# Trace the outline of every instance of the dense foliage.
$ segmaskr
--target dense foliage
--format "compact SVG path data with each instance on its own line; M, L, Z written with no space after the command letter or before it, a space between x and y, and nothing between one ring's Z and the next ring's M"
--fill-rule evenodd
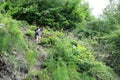
M0 22L2 26L0 29L0 51L9 51L15 47L18 47L16 46L21 45L20 49L22 46L22 48L25 47L24 42L24 38L21 36L23 36L21 32L18 27L19 23L19 22L16 21L11 19L9 16L9 18L5 18L7 17L0 14Z
M93 40L92 41L93 43L95 39L95 43L92 46L94 47L93 51L96 56L96 52L97 53L97 57L99 55L102 55L96 58L98 59L96 60L100 60L102 56L103 58L104 57L102 61L106 62L107 65L112 67L118 74L120 74L119 71L120 66L119 59L120 54L119 50L120 48L118 47L120 47L119 43L120 39L119 41L120 22L119 17L120 4L119 0L111 0L109 5L108 5L104 11L104 12L103 16L97 19L93 20L92 20L87 24L89 25L83 25L87 27L89 37ZM104 48L101 48L102 47Z
M120 32L120 23L119 18L120 14L119 16L120 4L120 3L118 0L116 4L115 3L114 1L112 2L111 3L108 7L108 10L105 12L108 12L106 13L111 12L111 14L106 14L107 18L112 21L114 21L114 22L111 26L114 28L116 28L116 30L112 30L111 28L111 36L107 38L109 46L110 46L110 49L109 49L111 52L109 58L110 59L106 58L109 60L108 62L107 60L108 65L109 65L114 68L116 72L118 72L119 75L120 73L119 74L120 69L119 71L120 65L119 59L120 53L120 48L118 47L120 47L119 43L120 39L119 38L120 34L119 30ZM111 62L111 64L109 64L109 62L110 60ZM117 5L117 7L115 7L113 6ZM113 11L112 7L113 8L115 9Z
M83 45L78 42L76 41L78 40L73 39L74 37L70 34L64 34L61 32L56 31L56 32L52 30L48 29L47 29L43 31L45 32L44 33L41 41L41 45L45 46L43 47L48 47L48 45L52 47L52 49L50 48L48 52L49 52L50 55L43 65L48 72L47 72L49 76L50 80L57 80L55 79L62 80L81 80L79 79L85 80L83 79L90 80L94 80L99 79L97 80L104 79L102 80L116 79L117 75L116 77L115 75L111 68L110 68L99 62L95 61L95 59L91 51L87 50ZM64 36L69 35L66 37ZM45 36L48 35L47 37Z
M61 29L59 28L68 29L75 28L77 24L78 24L84 20L90 21L89 20L91 19L90 12L89 8L87 3L82 4L81 1L82 0L59 0L61 1L55 0L33 0L35 1L31 0L21 0L23 1L19 0L15 1L16 0L8 0L2 3L2 7L4 10L4 12L8 14L13 16L13 18L20 20L25 20L29 23L31 24L35 24L45 26L49 26L54 28Z

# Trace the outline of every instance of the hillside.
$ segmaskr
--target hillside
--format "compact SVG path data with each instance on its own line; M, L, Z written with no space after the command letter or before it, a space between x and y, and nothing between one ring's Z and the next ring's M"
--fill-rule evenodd
M25 27L30 25L25 25L21 22L15 21L17 20L12 20L10 17L4 16L0 14L0 24L1 22L3 26L4 27L0 28L0 47L1 45L0 52L0 80L22 80L26 78L28 76L34 74L34 75L36 74L31 72L36 72L36 73L41 69L41 65L43 61L46 56L46 54L43 48L39 46L38 48L36 44L35 44L33 39L29 39L25 34L26 33L25 28L21 27L24 25ZM39 50L36 49L39 48Z
M16 1L12 0L4 0L0 2L0 80L119 80L120 74L120 44L119 45L120 39L120 22L119 18L120 2L117 0L112 0L110 4L105 8L103 15L98 18L93 17L91 14L88 3L81 0L59 0L61 1L55 0L21 0ZM43 28L41 39L36 44L35 37L35 30L39 27ZM115 2L118 1L118 3Z
M9 17L8 19L6 16L0 15L0 21L3 25L4 26L0 30L0 38L1 44L0 42L1 47L0 49L1 55L0 64L1 62L0 69L0 78L3 80L15 80L13 79L20 80L69 80L81 80L79 79L85 80L89 79L93 80L100 79L107 80L111 79L113 80L117 80L115 74L112 70L112 69L106 66L100 62L96 61L93 55L90 50L89 50L76 39L75 38L71 33L65 33L57 31L53 31L52 29L48 28L44 29L41 41L39 45L37 45L34 41L34 34L30 34L33 32L35 26L31 26L22 22L14 20L13 20ZM28 26L32 28L28 29Z

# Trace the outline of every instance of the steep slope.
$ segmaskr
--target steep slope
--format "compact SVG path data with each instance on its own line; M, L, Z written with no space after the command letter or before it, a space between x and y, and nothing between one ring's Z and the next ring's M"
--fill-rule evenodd
M57 31L55 31L49 28L45 28L43 32L42 38L40 43L38 46L34 41L34 36L33 31L35 26L31 26L22 21L22 22L14 20L11 18L7 16L3 15L0 14L0 23L4 25L3 26L0 30L0 80L49 80L111 80L117 80L117 76L111 68L102 63L95 60L95 58L90 50L85 47L82 43L82 42L75 38L75 37L72 33L68 34L67 32Z
M45 66L44 72L45 76L45 80L111 80L118 80L117 76L112 69L108 66L107 66L103 63L95 60L95 58L92 52L89 48L85 46L87 42L85 44L85 41L79 41L72 33L68 33L64 32L65 33L55 30L57 31L48 28L44 30L44 35L43 33L42 39L40 44L48 49L49 56L46 61L45 61L43 65ZM42 79L44 80L44 78Z
M25 30L22 32L23 27L22 29L24 23L16 21L17 20L12 20L10 17L6 16L0 14L0 22L2 25L2 27L0 29L0 80L22 80L26 78L30 75L31 75L32 71L36 72L39 71L44 58L47 55L43 55L45 54L44 49L41 48L43 47L37 46L39 47L36 46L38 45L34 44L33 40L32 40L25 36L25 32L26 32ZM28 25L27 25L25 26L30 26ZM38 51L37 48L39 49ZM37 76L37 73L36 74Z

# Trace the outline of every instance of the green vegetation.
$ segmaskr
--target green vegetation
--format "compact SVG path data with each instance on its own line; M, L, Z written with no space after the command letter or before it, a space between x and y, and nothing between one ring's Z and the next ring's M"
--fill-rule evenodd
M0 14L0 23L4 24L3 25L3 26L0 30L0 51L9 51L14 48L20 45L20 49L25 48L26 48L26 44L25 44L23 36L21 32L18 27L19 26L19 22L16 21L11 19L10 16L8 19L7 17Z
M51 35L53 35L49 37L54 37L54 44L48 43L47 42L41 45L49 44L52 48L52 49L50 48L48 52L49 52L50 56L44 64L44 67L45 65L48 72L48 76L49 75L51 79L49 80L57 80L55 79L62 80L81 80L79 79L83 78L82 80L86 79L87 80L97 80L94 78L100 79L107 80L111 79L110 78L114 80L117 76L115 76L115 74L112 69L106 66L100 62L96 61L93 55L90 50L88 50L82 45L77 40L73 39L75 37L71 37L69 34L66 38L67 34L63 34L65 35L61 37L57 36L60 33L51 30L49 35ZM45 30L43 38L41 39L45 40L44 38L45 35L48 35L48 34ZM49 39L50 38L46 38L47 40L45 41L49 41ZM53 34L56 33L55 35Z
M118 80L120 73L120 42L120 23L119 19L120 1L116 0L111 0L109 4L104 11L103 17L96 18L92 16L90 12L88 3L81 0L25 0L4 0L0 2L0 24L4 25L0 30L0 64L4 62L7 66L6 70L8 67L14 75L16 80ZM41 38L39 44L36 44L34 38L34 32L37 27L44 27ZM0 77L2 73L0 70ZM0 69L2 69L1 64ZM117 3L114 1L118 1Z
M43 26L47 26L46 25L54 28L61 29L59 28L68 29L75 28L77 24L78 24L84 20L88 20L87 21L91 19L90 12L89 8L87 3L81 4L81 0L73 0L75 1L69 0L59 0L61 1L53 0L40 0L42 1L37 0L31 1L33 0L21 0L23 1L19 0L15 1L16 0L11 1L9 0L5 2L2 2L4 3L0 6L3 8L4 8L4 12L7 12L5 13L13 16L13 18L20 20L25 20L29 23L31 24L35 24Z

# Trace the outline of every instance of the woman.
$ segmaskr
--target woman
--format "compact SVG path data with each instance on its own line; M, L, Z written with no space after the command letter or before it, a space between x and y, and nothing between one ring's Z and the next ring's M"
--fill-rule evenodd
M35 39L36 43L39 43L41 36L43 28L40 28L40 27L36 29L35 32Z

